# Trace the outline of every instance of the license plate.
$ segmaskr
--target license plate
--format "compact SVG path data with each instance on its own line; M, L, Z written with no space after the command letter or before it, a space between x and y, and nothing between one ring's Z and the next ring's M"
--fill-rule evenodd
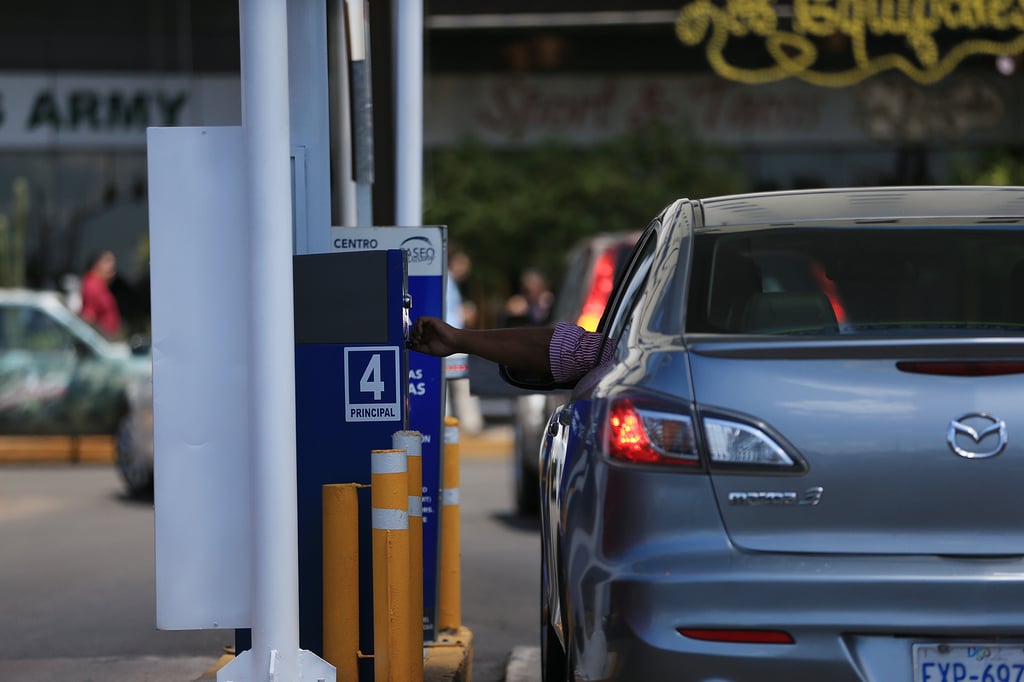
M913 644L914 682L1024 682L1024 644L1009 644L927 643L929 644Z

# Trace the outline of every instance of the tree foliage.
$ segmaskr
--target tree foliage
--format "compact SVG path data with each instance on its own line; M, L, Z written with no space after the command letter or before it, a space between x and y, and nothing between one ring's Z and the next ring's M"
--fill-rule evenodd
M961 165L956 172L957 183L976 185L1019 186L1024 185L1024 150L1014 150L1000 149L988 152L974 163Z
M580 238L591 234L642 229L670 202L680 197L705 197L741 191L742 185L733 155L703 144L689 134L656 125L593 147L582 148L559 142L521 149L495 149L470 140L451 148L435 150L427 157L425 223L448 225L450 240L459 243L473 260L473 292L502 297L511 289L519 272L528 267L537 267L556 285L561 277L566 253Z

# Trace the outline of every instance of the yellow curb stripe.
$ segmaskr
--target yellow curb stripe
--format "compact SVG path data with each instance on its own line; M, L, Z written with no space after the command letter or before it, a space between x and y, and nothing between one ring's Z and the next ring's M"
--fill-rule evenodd
M105 463L112 463L116 461L115 439L111 436L103 435L85 436L0 436L0 463L72 462Z

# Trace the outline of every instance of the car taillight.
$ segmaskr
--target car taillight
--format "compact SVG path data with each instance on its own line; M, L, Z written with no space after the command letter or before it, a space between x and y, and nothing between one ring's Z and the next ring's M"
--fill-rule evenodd
M595 331L602 316L609 296L614 284L615 266L614 249L606 249L595 263L591 286L577 322L578 326L582 327L588 331Z
M677 465L698 466L700 462L697 452L692 419L687 415L639 406L630 399L620 398L613 401L609 409L606 434L608 453L613 459L635 463L673 464Z
M788 632L776 630L743 630L721 629L694 629L676 628L679 633L689 638L704 641L758 644L792 644L796 642Z
M710 459L712 464L727 464L789 468L798 467L797 463L768 434L750 425L718 418L704 417L702 421Z

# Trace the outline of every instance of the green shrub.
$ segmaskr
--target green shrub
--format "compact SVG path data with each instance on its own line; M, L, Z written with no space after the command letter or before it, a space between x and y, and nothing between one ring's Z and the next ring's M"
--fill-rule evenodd
M1024 184L1024 150L1011 150L1002 149L989 152L981 156L979 160L973 163L964 163L956 170L955 175L957 182L962 184L977 185L1019 186Z
M705 197L742 191L743 187L733 154L703 144L688 133L659 126L646 128L610 142L583 148L557 142L522 149L496 149L471 140L454 147L431 151L426 159L425 224L447 224L450 239L460 244L473 259L472 297L502 298L509 293L519 273L529 266L545 272L553 286L560 281L567 251L581 238L592 233L642 230L668 203L680 197Z

